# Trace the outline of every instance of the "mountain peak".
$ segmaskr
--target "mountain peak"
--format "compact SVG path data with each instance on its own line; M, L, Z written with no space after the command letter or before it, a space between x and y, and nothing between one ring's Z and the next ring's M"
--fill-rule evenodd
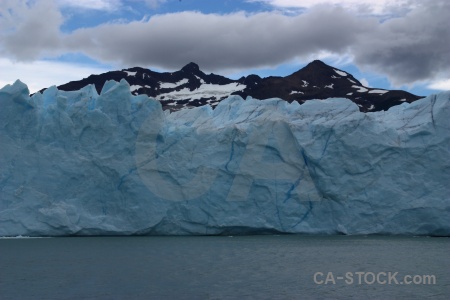
M326 67L324 68L333 68L322 61L320 60L315 60L311 62L306 66L304 67L307 68L318 68L318 67L322 68Z
M238 95L244 98L250 96L257 99L280 98L290 102L295 101L301 104L308 100L335 97L347 98L353 101L363 112L384 110L404 102L413 102L421 97L402 91L394 91L365 87L349 73L329 65L319 60L314 60L303 68L292 74L285 77L275 76L263 78L256 75L249 75L236 80L212 73L208 75L201 71L197 63L191 62L178 71L161 73L137 67L90 76L84 79L58 86L59 90L69 91L78 90L89 84L94 84L97 92L101 93L106 82L113 80L118 82L124 79L129 83L131 95L138 95L143 94L161 101L163 108L173 111L206 105L213 107L230 95Z
M184 66L181 70L181 71L188 72L198 72L200 70L199 66L195 63L194 62L190 62L190 63Z

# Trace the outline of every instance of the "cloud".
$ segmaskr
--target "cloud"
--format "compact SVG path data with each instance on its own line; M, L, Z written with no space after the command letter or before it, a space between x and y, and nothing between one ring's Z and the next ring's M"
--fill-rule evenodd
M440 80L433 83L429 85L428 84L428 88L438 90L443 90L450 91L450 79L443 79L445 80Z
M75 0L77 1L71 0L57 0L58 5L62 7L68 7L81 9L88 10L95 10L109 12L117 11L123 9L129 4L144 2L146 6L152 9L156 9L163 3L167 2L167 0L125 0L127 1L121 0Z
M359 80L363 86L368 87L370 87L368 80L365 78L363 78Z
M258 2L267 4L275 7L284 9L301 8L311 8L315 6L323 4L337 6L363 14L379 14L377 15L398 13L415 5L412 2L407 0L364 0L247 0L247 2Z
M59 28L63 22L63 18L57 7L53 1L39 1L29 5L26 0L18 1L13 0L11 1L6 0L0 7L0 26L7 29L0 33L1 42L0 43L0 54L11 56L18 60L28 61L36 59L45 54L53 54L61 48L61 41Z
M191 61L195 61L208 70L215 70L233 68L248 68L273 66L297 58L324 51L335 53L345 53L358 37L374 24L375 20L361 20L338 8L319 7L299 16L291 17L274 13L247 14L243 12L225 15L207 14L196 12L185 12L153 16L148 22L133 22L126 24L111 24L77 30L64 39L68 49L75 49L103 61L114 62L118 61L125 65L149 65L165 68L178 68ZM333 20L331 25L323 20Z
M162 4L168 1L166 0L145 0L146 5L151 8L155 9L159 7ZM136 0L138 1L140 0Z
M113 11L119 9L122 5L120 0L75 0L77 1L69 0L58 0L58 5L63 6L77 8L92 10L107 11Z
M430 78L449 77L450 57L449 53L450 45L450 26L448 26L448 17L450 13L450 2L445 0L422 2L432 5L422 5L409 13L405 17L390 19L377 26L366 36L358 36L359 40L352 47L356 64L388 75L395 86L426 80Z
M28 85L31 93L37 92L39 90L54 85L58 85L66 83L70 81L79 80L92 74L100 74L109 70L83 65L77 65L68 63L64 63L52 61L37 61L24 63L22 62L12 62L8 59L0 58L0 70L10 70L7 72L0 72L0 89L7 84L12 84L17 79L19 79ZM45 69L45 73L41 71ZM39 77L35 75L39 73Z
M274 67L278 65L300 60L306 61L326 53L332 56L351 57L361 70L385 74L396 86L449 78L450 55L450 27L447 22L450 11L450 2L445 0L425 1L396 0L391 2L403 12L394 18L387 19L359 14L344 8L357 0L339 1L342 5L312 5L318 1L265 0L269 4L288 7L297 3L307 6L307 10L298 15L288 15L272 11L257 13L207 14L191 11L158 15L138 21L126 23L106 23L92 28L83 28L64 34L58 30L63 21L59 8L50 1L40 1L28 6L25 1L6 1L17 8L15 18L7 13L15 10L1 10L0 23L8 23L8 30L1 32L0 52L3 56L21 61L34 60L44 56L75 52L82 53L100 61L125 66L146 66L169 70L178 69L190 61L197 62L204 71L222 72ZM357 1L367 6L368 10L376 11L375 3L384 7L390 3L386 0L378 1L365 1ZM158 5L164 0L147 0L147 5ZM97 3L110 4L115 1L102 0ZM337 4L337 0L326 0L332 4ZM409 10L404 9L408 3Z

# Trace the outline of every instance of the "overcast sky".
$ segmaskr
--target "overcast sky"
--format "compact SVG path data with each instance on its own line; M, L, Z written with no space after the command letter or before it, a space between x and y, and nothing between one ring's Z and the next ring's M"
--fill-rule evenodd
M235 78L253 73L263 76L276 75L289 75L316 58L349 72L368 86L393 89L401 88L423 96L439 90L450 90L450 1L443 0L232 0L33 0L0 0L0 87L20 79L27 83L32 91L111 70L139 66L161 71L176 71L189 62L197 62L203 71L227 75Z

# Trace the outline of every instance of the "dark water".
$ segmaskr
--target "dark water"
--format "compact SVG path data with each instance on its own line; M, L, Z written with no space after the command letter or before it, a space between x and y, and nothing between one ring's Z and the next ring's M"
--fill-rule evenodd
M257 236L239 237L108 237L29 239L0 239L0 299L320 299L423 299L427 298L450 299L450 238L365 237ZM434 275L436 284L402 284L404 275ZM347 272L352 272L353 284L335 277L345 276ZM388 271L397 281L388 282ZM321 284L314 283L314 275L318 272L322 272L315 277ZM330 279L328 272L332 272L335 284ZM415 277L417 282L424 277ZM361 276L355 272L365 272ZM378 274L379 280L373 281Z

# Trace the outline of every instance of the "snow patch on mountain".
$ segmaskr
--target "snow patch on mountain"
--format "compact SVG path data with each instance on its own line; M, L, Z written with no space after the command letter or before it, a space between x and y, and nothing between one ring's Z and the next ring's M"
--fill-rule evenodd
M205 81L201 78L199 76L195 75L195 77L199 80L201 84L205 84Z
M384 94L388 92L387 90L375 89L373 90L371 90L367 93L371 93Z
M166 93L161 94L156 97L156 99L161 100L170 100L185 99L198 100L198 99L214 97L216 99L218 99L229 96L233 92L244 90L247 86L242 84L236 83L231 83L223 85L209 84L203 84L198 88L191 91L189 88L184 88L178 91L177 90Z
M186 78L183 79L175 83L162 82L158 82L160 86L160 88L164 88L168 89L175 88L184 84L188 83L190 81Z
M352 84L352 88L359 89L355 92L364 93L362 92L366 92L369 90L366 88L361 86L353 85Z
M130 92L133 92L143 87L139 85L131 85L130 88Z
M338 75L343 76L347 76L347 73L339 70L333 69Z
M135 72L123 70L123 72L127 73L127 76L135 76L137 72Z

